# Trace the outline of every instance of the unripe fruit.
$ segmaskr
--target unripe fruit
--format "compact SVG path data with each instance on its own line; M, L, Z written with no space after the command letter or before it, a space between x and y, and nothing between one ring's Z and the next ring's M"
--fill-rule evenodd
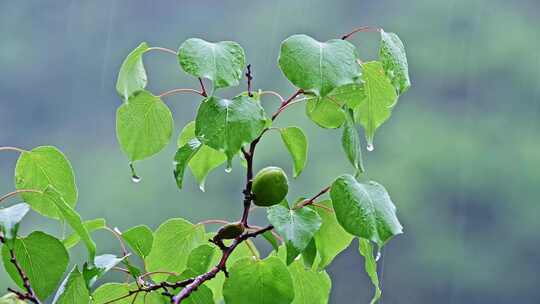
M254 195L254 204L262 207L266 207L278 204L283 200L288 192L288 180L284 171L278 167L266 167L258 172L254 179L252 187L252 192Z
M230 239L234 239L239 236L244 232L245 228L243 224L238 222L234 223L230 223L222 227L217 233L214 239L217 240Z

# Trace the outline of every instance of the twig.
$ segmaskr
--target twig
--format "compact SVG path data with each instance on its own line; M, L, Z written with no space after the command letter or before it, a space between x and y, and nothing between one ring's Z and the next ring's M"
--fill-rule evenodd
M147 286L141 286L134 290L130 290L127 294L121 296L100 304L108 304L116 302L130 297L141 292L148 293L159 290L159 289L163 289L168 292L167 288L171 288L175 289L184 287L193 282L195 279L188 279L174 283L162 282L158 284L155 284Z
M348 39L355 34L359 32L379 32L383 29L378 27L363 26L361 27L359 27L346 34L341 37L342 40L346 40Z
M224 272L227 277L228 275L226 264L228 259L230 255L239 244L246 240L250 238L255 237L265 232L273 229L273 225L271 225L264 228L250 233L246 233L242 235L233 241L230 246L226 248L223 252L222 257L218 265L214 266L211 270L205 273L198 276L177 295L173 297L172 302L174 304L179 304L183 300L187 298L194 291L201 285L206 281L211 279L215 277L220 271Z
M207 97L207 94L206 89L203 82L202 78L198 77L200 78L198 78L201 89L201 94L203 97Z
M272 116L272 121L274 121L279 115L288 105L290 103L299 95L304 93L304 92L301 88L294 93L286 100L283 101L278 109Z
M207 97L205 92L203 91L198 91L194 89L184 88L181 88L177 89L173 89L162 93L158 95L161 98L169 96L180 93L194 93L200 95L204 97Z
M174 55L178 55L176 51L166 48L162 47L161 47L150 47L148 50L148 51L155 50L164 52L169 53Z
M17 271L19 276L22 280L26 293L23 293L10 288L7 289L15 294L16 294L19 299L24 301L27 300L35 304L41 304L34 291L32 287L28 277L22 268L17 260L14 249L10 248L9 251L10 257L10 261L15 267ZM0 242L4 245L6 241L2 234L0 236Z
M247 71L245 75L247 79L247 87L248 95L249 97L253 97L252 90L252 81L253 79L251 69L251 64L248 64L247 67Z
M12 192L6 194L1 197L0 198L0 203L5 200L13 196L15 196L22 193L32 193L43 194L43 192L38 190L30 189L19 189L21 190L16 190Z
M299 209L312 204L314 203L316 199L328 192L330 189L330 185L322 190L310 199L306 200L299 204L294 207L294 209Z
M22 153L27 152L29 152L25 150L20 148L8 146L2 146L4 147L0 147L0 151L12 151Z

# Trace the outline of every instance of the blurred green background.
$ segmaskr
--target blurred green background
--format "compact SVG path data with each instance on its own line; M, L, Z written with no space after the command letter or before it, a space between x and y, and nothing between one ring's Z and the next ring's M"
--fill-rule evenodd
M204 194L189 175L184 191L177 190L172 175L173 141L162 153L137 165L143 180L138 185L131 182L127 160L118 147L115 135L115 111L121 102L114 90L117 71L124 57L141 42L176 49L186 38L201 37L210 40L236 40L244 47L254 70L255 88L274 89L288 96L293 90L276 65L280 41L294 33L306 33L322 41L337 37L360 25L379 26L398 33L406 45L413 87L402 97L390 120L377 133L374 152L363 151L370 177L386 186L397 206L405 231L386 246L380 265L384 303L539 303L540 232L540 139L540 2L536 0L342 1L198 1L58 0L54 1L1 1L0 11L0 145L13 145L28 149L38 145L53 144L65 152L75 168L80 197L77 208L85 219L105 217L110 225L124 229L141 222L154 228L169 217L185 217L195 222L209 218L238 219L240 211L243 170L238 163L229 175L221 168L210 174ZM309 163L301 177L293 181L290 198L314 194L339 174L350 171L339 145L340 131L319 129L304 116L304 105L294 105L276 123L282 126L293 125L304 127L310 140ZM373 291L363 270L363 262L354 244L333 263L329 270L333 276L332 303L367 303ZM145 55L150 90L157 93L173 88L197 86L195 80L181 72L174 56L156 52ZM256 168L276 164L290 170L292 164L276 133L265 137L259 148ZM176 136L187 122L193 119L199 98L187 95L177 95L166 99L175 114ZM0 157L0 194L12 191L16 155L5 152ZM362 60L376 59L378 34L362 32L351 41L359 47ZM23 224L25 232L38 227L60 235L61 227L32 213ZM97 233L100 253L118 253L118 246L108 234ZM4 272L0 271L0 289L12 284ZM278 104L270 96L263 103L272 112ZM229 96L245 89L244 85L221 93ZM256 221L264 223L264 213L257 212ZM74 256L84 256L79 247Z

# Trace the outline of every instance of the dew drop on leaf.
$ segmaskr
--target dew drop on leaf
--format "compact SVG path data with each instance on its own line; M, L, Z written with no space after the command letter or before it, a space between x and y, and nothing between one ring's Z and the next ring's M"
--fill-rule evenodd
M370 143L371 144L368 144L366 148L367 148L367 150L371 152L372 151L374 150L374 145Z
M225 170L226 173L230 173L232 171L232 167L226 167Z
M141 177L137 175L133 164L134 163L130 162L129 165L132 175L132 182L135 183L139 183L142 179Z
M378 262L380 259L382 255L380 248L377 250L377 252L375 257L375 261Z

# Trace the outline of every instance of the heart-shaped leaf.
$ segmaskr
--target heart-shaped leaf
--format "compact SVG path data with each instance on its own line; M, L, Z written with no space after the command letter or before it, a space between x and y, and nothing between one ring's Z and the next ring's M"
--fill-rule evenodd
M385 188L381 185L373 181L363 182L358 182L352 175L344 174L337 178L332 184L330 194L337 219L341 226L348 232L353 235L370 240L376 243L381 247L391 238L395 235L402 233L402 227L396 216L396 209Z
M116 116L116 127L117 137L121 147L131 161L141 160L151 156L159 152L169 143L174 125L171 111L159 98L146 91L141 91L132 97L118 108Z
M242 77L246 62L244 50L238 43L230 41L225 41L214 43L196 38L191 38L182 43L178 51L178 55L179 63L184 71L196 77L206 78L212 80L215 88L220 88L239 85L239 81Z
M239 95L231 100L227 99L220 99L216 97L211 97L202 102L198 110L195 122L195 133L198 139L203 143L217 150L224 151L227 156L228 162L228 168L230 168L233 156L238 153L241 147L258 137L267 124L267 119L264 110L258 101L247 96Z
M152 248L153 242L153 234L151 229L147 226L143 225L139 225L131 228L127 230L122 233L122 237L128 244L140 257L145 258L150 252Z
M294 284L295 297L292 304L326 304L329 302L329 298L331 287L331 279L325 271L317 271L305 268L301 261L297 260L288 267Z
M65 202L74 209L77 199L77 189L73 172L71 165L62 152L56 148L51 146L41 146L20 154L15 170L15 181L17 189L31 189L43 191L50 185L54 187L64 198ZM29 192L20 194L25 202L26 202L36 211L42 215L57 219L60 217L59 211L53 202L45 195L38 193Z
M381 39L379 53L379 57L386 74L390 79L397 92L399 96L410 88L411 84L408 71L408 64L404 47L402 42L395 33L388 33L381 30Z
M203 225L195 225L183 219L178 218L168 220L158 227L154 234L154 240L151 252L145 259L148 272L157 271L164 271L180 273L186 269L187 260L191 251L206 241L204 227ZM152 277L157 281L165 279L167 275L160 274Z
M360 123L364 127L366 139L368 143L368 150L372 150L375 132L389 117L397 99L396 92L389 79L386 75L380 62L375 61L362 64L363 70L362 78L364 81L364 87L365 97L354 110L355 112L355 121Z
M361 74L360 65L356 62L357 58L356 48L350 43L344 40L336 39L330 40L326 42L320 42L306 35L293 35L282 42L278 61L281 69L284 74L289 80L293 84L306 92L310 92L322 97L328 95L334 88L356 82Z
M231 304L251 304L255 303L276 304L282 304L291 303L295 296L292 278L285 264L278 257L269 257L264 260L256 260L252 258L245 258L237 261L229 270L230 275L223 285L223 293L226 303Z
M279 205L268 208L267 215L268 219L277 231L284 239L286 241L288 253L287 258L287 264L290 264L294 258L306 248L316 232L321 227L321 219L317 212L309 208L289 209ZM291 249L296 254L290 254Z

